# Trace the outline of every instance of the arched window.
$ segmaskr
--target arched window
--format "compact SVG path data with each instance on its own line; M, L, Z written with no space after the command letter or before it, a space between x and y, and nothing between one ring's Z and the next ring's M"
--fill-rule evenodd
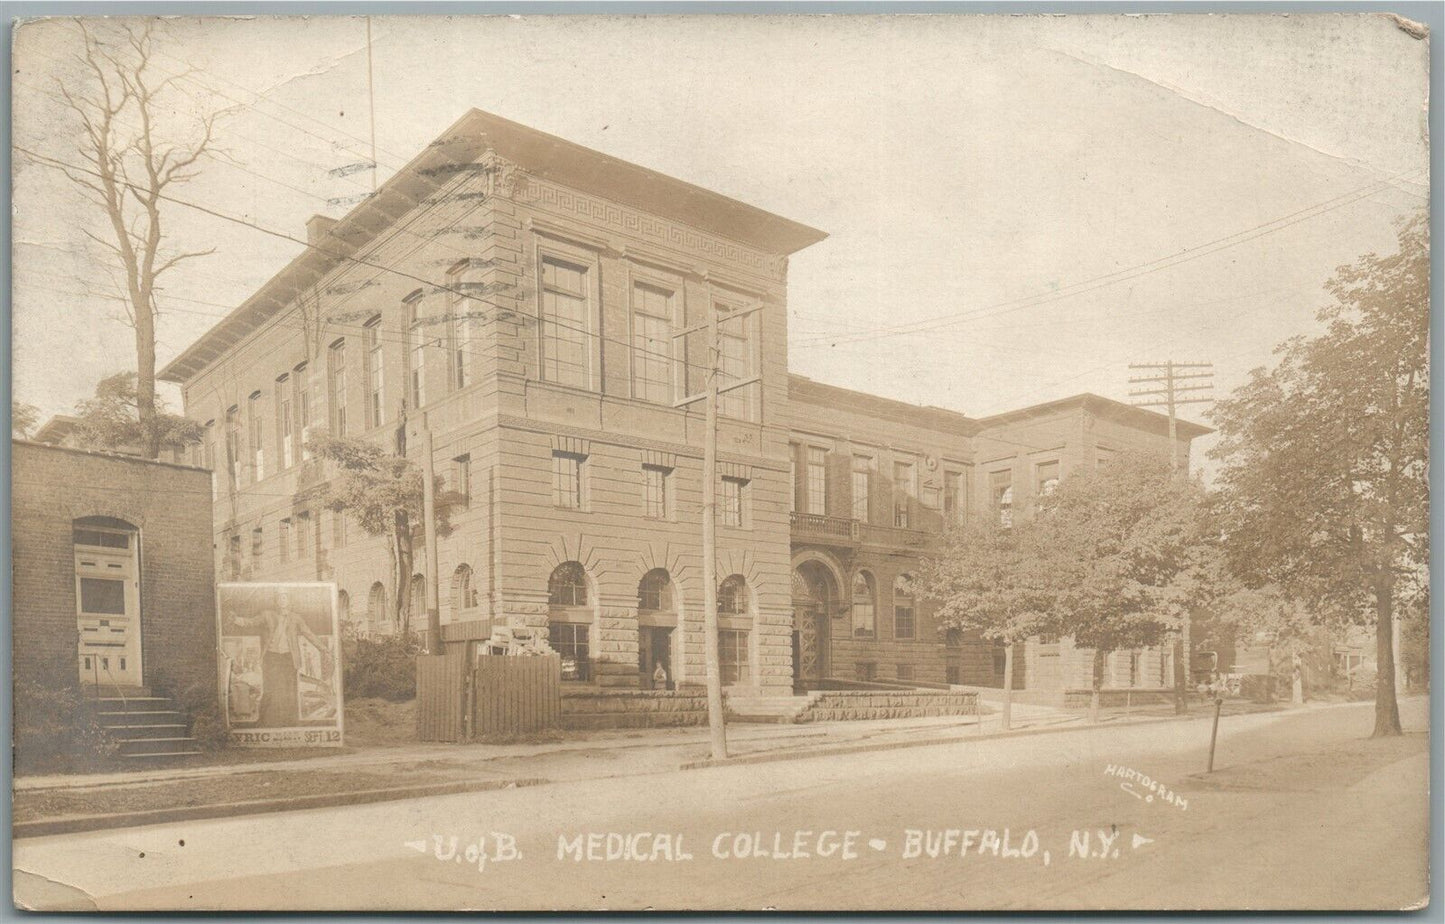
M671 611L673 607L672 585L669 573L663 568L649 570L643 577L639 585L638 596L638 607L640 611Z
M472 570L468 564L457 565L452 577L451 592L451 605L454 616L465 610L477 607L477 594L473 584Z
M871 638L875 636L875 591L873 577L867 571L858 571L854 577L852 587L852 633L854 637Z
M894 583L894 637L898 639L914 639L916 630L914 602L911 577L905 574L896 576Z
M337 603L338 619L343 625L349 622L350 618L350 611L349 594L344 589L337 592Z
M549 604L554 607L578 607L588 605L588 583L585 570L581 564L575 561L568 561L558 566L552 573L548 581Z
M372 584L369 592L367 618L372 625L384 624L390 621L390 616L387 599L388 595L385 586L379 581Z
M723 581L718 590L717 610L720 615L748 615L750 600L747 584L741 575L734 574Z

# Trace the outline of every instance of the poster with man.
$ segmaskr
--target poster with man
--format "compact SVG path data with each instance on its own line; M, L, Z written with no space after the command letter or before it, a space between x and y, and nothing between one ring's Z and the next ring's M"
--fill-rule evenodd
M221 699L234 745L264 747L341 746L343 737L340 638L335 584L327 583L225 583L218 585Z

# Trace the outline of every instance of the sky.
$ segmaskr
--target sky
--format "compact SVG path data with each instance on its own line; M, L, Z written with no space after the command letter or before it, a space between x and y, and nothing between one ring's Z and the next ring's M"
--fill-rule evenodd
M820 381L980 416L1084 392L1129 401L1131 362L1213 362L1217 395L1241 385L1286 337L1314 332L1330 275L1366 253L1392 251L1396 222L1427 204L1427 45L1387 15L1023 16L371 17L357 17L168 19L157 38L156 75L174 77L160 128L179 138L194 130L196 113L221 109L216 152L177 195L229 217L171 205L164 225L178 245L215 254L180 264L162 292L158 355L163 365L298 254L312 213L341 217L369 188L373 120L378 180L384 180L473 106L728 195L827 232L830 237L791 258L788 296L790 369ZM69 412L105 374L134 365L133 340L116 303L97 296L111 279L104 252L84 235L105 230L96 213L55 170L17 153L14 183L13 395L49 414ZM15 145L73 162L77 126L63 114L59 85L78 86L75 23L54 19L21 27L15 43Z

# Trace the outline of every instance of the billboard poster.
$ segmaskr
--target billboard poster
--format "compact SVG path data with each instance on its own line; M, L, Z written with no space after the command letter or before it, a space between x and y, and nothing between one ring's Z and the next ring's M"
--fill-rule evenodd
M341 746L343 738L341 647L335 583L223 583L218 585L221 701L234 745L261 747Z

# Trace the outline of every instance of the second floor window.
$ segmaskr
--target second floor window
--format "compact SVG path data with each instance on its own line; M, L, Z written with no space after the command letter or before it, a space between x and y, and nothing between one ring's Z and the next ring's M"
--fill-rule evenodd
M728 476L722 477L719 518L722 525L732 527L743 527L745 523L745 504L747 480L742 478Z
M873 462L871 458L864 456L853 456L851 490L851 519L866 523L869 519L869 502L871 490L871 473Z
M949 523L959 523L963 521L965 514L965 499L964 473L957 471L945 471L943 504L945 521Z
M248 402L247 415L248 442L253 458L253 481L261 481L265 476L264 450L263 439L263 417L261 405L262 397L260 391L251 394Z
M296 428L300 446L300 457L303 462L310 459L309 443L311 432L313 402L310 387L309 367L307 363L300 363L292 372L293 393L296 412Z
M654 465L643 465L644 486L645 516L656 519L664 519L668 518L670 469Z
M454 277L450 281L450 287L454 290L449 297L447 322L445 328L449 354L449 372L452 389L463 389L473 382L473 362L471 352L473 348L473 332L478 312L476 302L463 294L468 283Z
M408 405L413 408L423 407L426 401L425 388L426 329L425 320L421 315L421 300L418 296L407 303L408 327L407 335L408 347L407 373L408 377Z
M553 469L553 494L555 506L573 509L582 509L584 502L584 487L583 483L585 456L568 452L554 451L552 455Z
M827 451L821 448L808 447L806 451L807 455L806 476L806 512L820 515L826 513L827 480Z
M991 504L1000 525L1007 527L1012 525L1012 513L1013 497L1012 474L1010 470L990 472L989 479Z
M913 464L908 462L894 462L894 527L909 528L911 524L911 503L916 493Z
M672 293L654 286L638 283L633 290L633 397L653 403L669 404L673 401L672 336L671 330L672 304Z
M330 410L330 422L333 435L344 438L347 434L347 359L344 339L339 339L332 344L329 350L329 385L328 402Z
M541 336L540 341L542 378L547 381L586 389L591 386L591 335L587 268L545 256L542 261L541 308Z
M380 427L383 419L384 401L384 356L380 334L381 317L377 316L367 323L364 335L365 349L366 412L368 428Z
M278 437L280 456L279 464L281 469L289 469L294 461L294 429L292 387L288 375L283 374L276 381L276 394Z

